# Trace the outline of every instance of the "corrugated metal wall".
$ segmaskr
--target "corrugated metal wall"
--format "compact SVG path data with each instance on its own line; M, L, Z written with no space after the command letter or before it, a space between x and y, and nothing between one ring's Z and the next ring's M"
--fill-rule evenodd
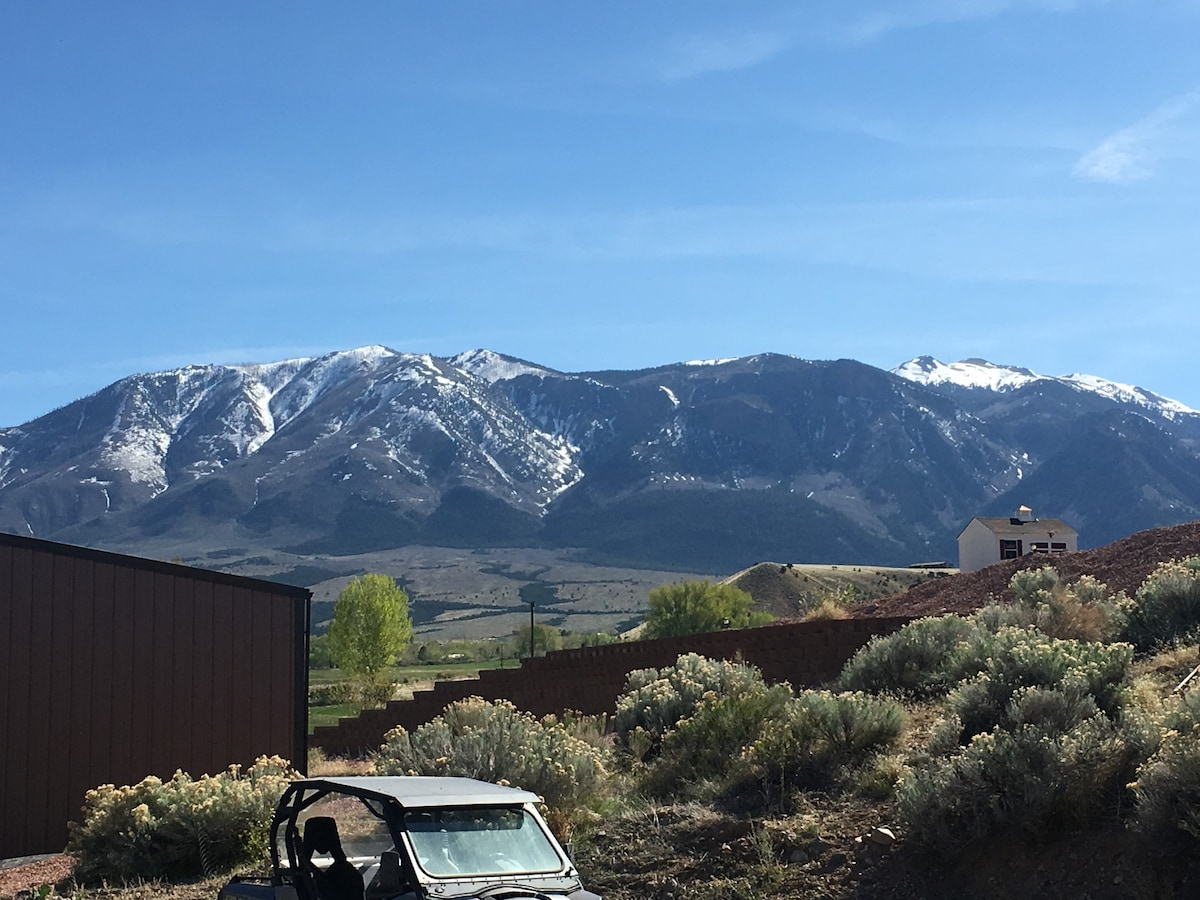
M87 789L104 783L131 784L150 774L168 778L179 768L196 775L219 772L232 763L248 764L261 754L278 754L304 767L307 721L307 624L309 592L300 588L16 536L0 536L0 858L63 850L69 820L77 819Z

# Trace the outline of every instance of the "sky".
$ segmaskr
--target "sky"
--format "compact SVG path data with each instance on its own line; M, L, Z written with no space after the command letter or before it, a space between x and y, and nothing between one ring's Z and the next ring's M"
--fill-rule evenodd
M0 4L0 427L21 424L129 375L196 364L268 362L373 344L440 357L482 347L561 370L634 369L687 360L778 352L813 359L851 358L886 369L926 353L946 362L975 357L1051 375L1085 373L1137 385L1200 409L1200 0L848 0L602 3L364 0L347 5L275 0L191 4L8 0Z

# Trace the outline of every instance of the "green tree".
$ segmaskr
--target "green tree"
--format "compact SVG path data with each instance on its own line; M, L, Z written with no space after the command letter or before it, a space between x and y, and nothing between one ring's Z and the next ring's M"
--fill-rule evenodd
M384 574L368 574L355 579L340 593L329 630L330 654L335 665L363 682L378 682L384 669L390 666L412 637L412 622L408 610L408 596L391 577Z
M681 582L661 586L650 591L648 597L649 610L644 638L657 638L715 631L724 628L741 628L764 624L772 619L769 614L751 610L752 598L748 593L728 584L714 584L706 580Z
M560 630L551 626L535 622L533 626L533 644L535 655L543 655L549 651L561 649L563 645L563 639ZM515 658L523 658L529 654L530 646L530 625L524 625L515 631L511 643L511 655Z
M309 669L321 668L326 669L331 668L333 664L330 652L329 636L327 634L311 635L309 645Z
M563 637L563 649L574 649L584 647L594 647L619 642L620 638L613 634L601 632L591 633L564 632Z

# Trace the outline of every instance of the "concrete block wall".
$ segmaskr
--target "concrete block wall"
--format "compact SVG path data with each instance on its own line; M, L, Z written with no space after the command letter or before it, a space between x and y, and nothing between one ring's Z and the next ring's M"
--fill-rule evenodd
M517 707L539 716L570 710L588 714L612 713L630 670L669 666L682 654L692 652L712 658L743 661L759 667L768 683L789 682L795 687L815 687L837 676L845 662L875 635L891 633L910 620L898 618L832 620L785 624L552 652L543 657L523 661L520 668L483 670L478 679L437 682L432 690L416 692L412 700L392 701L382 708L366 710L355 718L342 719L335 725L318 727L310 738L310 746L320 748L329 756L361 757L378 749L386 732L399 725L411 731L439 715L448 704L475 695L491 700L507 699Z

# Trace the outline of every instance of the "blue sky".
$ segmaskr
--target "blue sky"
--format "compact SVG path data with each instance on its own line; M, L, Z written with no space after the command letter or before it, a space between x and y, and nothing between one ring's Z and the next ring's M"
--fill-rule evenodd
M1082 372L1147 387L1200 409L1200 65L1199 0L935 0L709 3L417 2L132 4L8 0L0 11L0 426L19 424L131 374L197 363L262 362L371 344L444 356L481 346L565 370L629 368L772 351L813 359L854 358L886 369L923 353L948 361L977 356L1054 375Z

